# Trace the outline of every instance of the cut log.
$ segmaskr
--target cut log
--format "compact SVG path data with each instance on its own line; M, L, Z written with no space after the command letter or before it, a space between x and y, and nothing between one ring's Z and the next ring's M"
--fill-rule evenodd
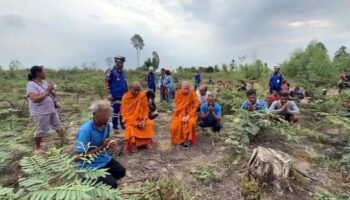
M271 185L276 187L276 189L284 191L285 190L293 191L291 186L296 184L290 184L291 180L299 182L295 185L303 185L307 182L308 185L312 179L304 172L302 172L298 169L294 168L292 158L287 154L270 148L266 148L258 146L258 147L254 149L253 153L246 166L247 171L247 175L250 180L254 179L258 181L260 185Z

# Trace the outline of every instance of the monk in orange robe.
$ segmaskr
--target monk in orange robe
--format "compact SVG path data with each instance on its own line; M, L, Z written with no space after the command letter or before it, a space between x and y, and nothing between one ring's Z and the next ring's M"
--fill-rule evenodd
M126 150L129 152L137 152L139 146L146 146L152 149L153 145L154 125L152 120L149 119L149 110L148 101L145 92L141 91L141 86L139 82L133 82L130 86L128 92L124 94L122 98L121 111L123 122L125 126L125 130Z
M185 81L181 84L181 88L176 92L175 99L175 109L173 115L170 129L171 139L173 144L178 145L180 144L187 148L191 146L191 144L195 144L196 138L197 111L199 104L198 98L195 92L191 88L190 83Z

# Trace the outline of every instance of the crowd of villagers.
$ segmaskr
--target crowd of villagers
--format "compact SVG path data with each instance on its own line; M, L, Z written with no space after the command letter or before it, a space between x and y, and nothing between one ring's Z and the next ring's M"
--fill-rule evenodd
M95 169L106 168L109 173L106 177L100 178L100 181L112 187L117 189L117 180L125 176L126 170L117 160L112 157L108 150L118 149L118 141L110 139L111 135L124 133L125 151L129 153L135 153L142 148L151 149L155 147L154 136L154 120L158 115L155 102L156 93L158 89L160 101L174 102L174 108L169 129L172 144L188 149L196 143L196 129L197 125L204 129L211 128L213 132L219 133L223 126L221 107L214 94L221 91L212 92L202 83L200 71L195 72L193 85L187 81L183 81L180 86L176 89L170 70L161 69L161 74L157 83L153 68L150 67L146 78L148 89L143 91L140 82L132 82L128 84L124 68L125 57L116 56L114 66L106 71L105 77L108 99L93 102L90 107L92 118L81 125L76 135L76 144L74 150L76 159L76 167L84 169ZM40 155L45 154L45 149L42 144L42 139L47 136L51 128L57 132L63 145L65 139L60 118L57 110L60 106L56 99L55 87L46 80L47 72L43 66L33 66L30 71L26 88L26 94L28 98L29 110L35 126L35 131L34 135L35 147L34 153ZM248 85L243 81L239 81L236 89L246 93L247 99L242 104L241 109L251 112L272 112L278 114L291 123L297 122L300 118L300 111L296 102L307 103L311 97L299 85L292 89L281 73L279 67L275 67L269 82L269 95L266 101L258 98L252 82ZM84 162L82 158L88 154L97 154L91 162ZM233 88L231 82L222 87Z

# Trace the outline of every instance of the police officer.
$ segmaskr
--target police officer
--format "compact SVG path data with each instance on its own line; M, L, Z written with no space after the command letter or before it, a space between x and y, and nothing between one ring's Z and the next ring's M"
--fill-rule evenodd
M280 67L279 66L275 66L274 68L274 72L271 76L269 82L270 93L271 95L273 90L274 90L278 92L279 93L280 93L282 89L282 85L284 77L283 76L280 71Z
M125 60L125 57L121 56L116 56L115 58L114 56L115 64L113 68L109 68L106 72L106 78L105 78L107 94L108 94L108 99L110 100L114 111L112 117L113 129L116 130L118 129L118 120L123 130L124 126L122 122L122 118L120 113L120 109L122 97L128 90L127 82L125 73L123 69Z
M155 75L153 71L154 70L152 66L149 67L149 73L148 71L147 78L148 88L154 92L155 95L156 89L156 84Z

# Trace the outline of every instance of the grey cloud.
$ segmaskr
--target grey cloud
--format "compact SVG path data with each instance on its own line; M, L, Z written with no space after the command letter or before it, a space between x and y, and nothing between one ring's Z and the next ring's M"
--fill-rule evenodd
M26 21L22 16L15 14L5 14L0 17L0 22L1 20L3 24L9 27L21 28L25 28L26 26Z

